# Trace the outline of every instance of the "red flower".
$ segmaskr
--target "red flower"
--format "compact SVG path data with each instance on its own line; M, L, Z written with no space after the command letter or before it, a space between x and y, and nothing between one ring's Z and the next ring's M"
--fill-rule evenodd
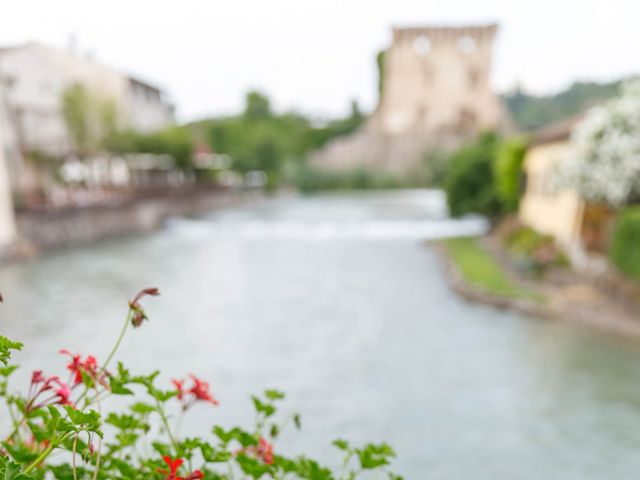
M163 456L163 459L169 468L169 470L159 468L157 472L167 475L166 480L183 480L182 477L177 477L177 471L179 467L184 463L183 459L177 459L173 460L168 456Z
M176 388L176 389L178 393L177 398L181 401L184 397L185 392L184 391L184 380L173 379L172 381L171 381Z
M179 400L182 404L183 411L189 408L197 401L203 401L211 404L217 406L219 403L213 396L209 390L209 384L190 373L190 377L193 383L189 388L185 388L185 381L181 379L173 379L172 382L176 388L178 401Z
M37 370L32 373L31 385L36 385L40 383L45 381L45 378L43 374L42 370Z
M69 356L71 361L67 366L67 369L71 372L72 376L72 382L74 385L82 382L82 376L81 369L83 365L80 354L74 354L69 351L70 350L62 349L58 353Z
M257 455L262 459L264 463L270 465L274 463L273 445L268 442L267 440L262 437L260 437L258 446L256 450Z
M199 470L194 470L188 477L187 476L185 480L197 480L202 479L204 478L204 474Z
M219 403L212 395L209 391L209 384L203 381L191 373L190 376L194 383L192 387L189 392L193 394L196 400L200 400L205 401L217 406Z
M105 372L100 371L96 358L92 355L88 355L83 362L80 354L74 354L64 348L59 352L70 357L71 361L67 366L67 368L71 373L70 383L74 386L83 382L83 373L106 388L108 385Z

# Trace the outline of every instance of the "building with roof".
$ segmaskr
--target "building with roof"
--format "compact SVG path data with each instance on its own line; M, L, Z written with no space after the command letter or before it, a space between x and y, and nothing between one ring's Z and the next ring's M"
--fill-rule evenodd
M3 87L3 94L0 98L0 120L4 133L4 149L14 189L23 190L32 181L34 172L29 172L29 166L25 165L24 158L27 154L36 151L45 156L64 158L74 155L74 142L65 122L62 112L62 98L65 91L73 85L82 85L92 95L111 102L115 108L117 127L149 132L170 126L173 120L173 109L161 88L99 63L88 57L66 50L55 48L36 42L30 42L22 45L0 49L0 83Z

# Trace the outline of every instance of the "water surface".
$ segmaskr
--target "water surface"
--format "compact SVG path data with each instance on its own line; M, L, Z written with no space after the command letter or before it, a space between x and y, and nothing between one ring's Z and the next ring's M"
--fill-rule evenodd
M119 356L135 371L163 370L163 381L192 371L208 379L222 404L217 410L200 405L186 420L181 431L207 432L214 421L228 424L250 418L248 395L270 386L288 392L288 410L302 413L304 432L287 434L277 448L292 452L306 451L330 463L337 458L328 443L337 436L357 441L386 440L398 450L397 470L410 479L630 479L640 470L640 349L633 344L604 337L571 325L540 321L463 302L446 287L434 253L422 239L481 231L485 225L475 218L458 223L447 219L442 194L425 190L276 199L262 204L216 212L199 219L175 219L153 235L54 253L0 270L0 288L8 300L0 310L0 333L27 343L19 357L25 366L16 388L35 367L62 374L63 365L56 351L62 347L106 356L126 312L126 299L143 286L159 286L164 295L146 302L150 322L126 338Z

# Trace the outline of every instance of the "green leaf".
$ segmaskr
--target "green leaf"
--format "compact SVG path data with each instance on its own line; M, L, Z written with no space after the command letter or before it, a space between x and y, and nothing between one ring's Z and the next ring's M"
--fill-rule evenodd
M297 413L293 415L293 420L297 430L301 430L302 426L301 418L299 414Z
M364 469L373 469L390 464L390 458L395 457L395 452L388 444L384 443L378 445L374 444L367 444L363 449L355 449L359 459L361 468Z
M0 370L0 376L5 378L10 376L13 372L19 368L17 365L7 365L9 366L1 367Z
M0 334L0 363L6 366L11 356L11 351L22 350L23 344L19 342L12 341L5 337Z
M263 475L270 471L271 467L267 465L260 461L242 454L240 454L236 457L236 461L244 473L250 476L255 479L259 478Z
M284 399L285 397L285 393L274 389L269 389L265 391L265 397L270 400L274 401Z
M273 415L276 411L276 407L269 403L263 402L256 396L252 396L253 401L255 410L259 413L264 414L267 418Z
M336 439L331 443L339 449L346 452L350 452L351 448L349 444L346 440L340 439Z

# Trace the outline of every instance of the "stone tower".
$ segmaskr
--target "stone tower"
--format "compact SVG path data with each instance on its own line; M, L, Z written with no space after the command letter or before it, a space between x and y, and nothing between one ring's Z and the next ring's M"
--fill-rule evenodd
M507 124L507 118L499 99L492 91L490 83L493 43L498 27L492 24L479 26L394 28L392 44L385 54L380 102L365 126L352 136L336 140L316 155L312 162L319 168L342 169L369 167L398 172L406 171L417 164L425 151L434 148L452 148L481 131L488 129L503 130Z

